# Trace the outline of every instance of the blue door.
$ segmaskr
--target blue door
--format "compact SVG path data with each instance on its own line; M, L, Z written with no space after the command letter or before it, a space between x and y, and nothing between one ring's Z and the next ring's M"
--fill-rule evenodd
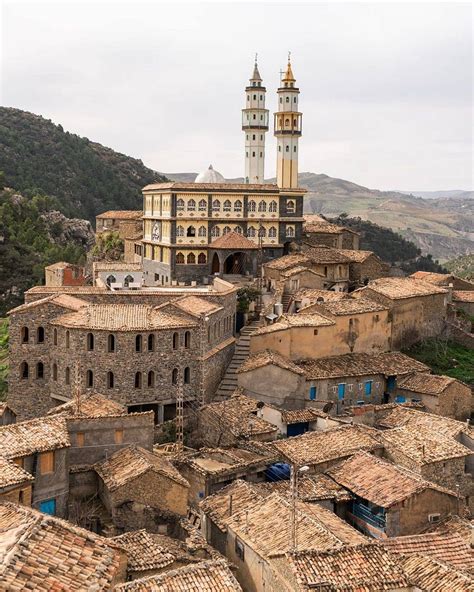
M387 390L389 391L393 391L396 385L396 377L394 376L389 376L387 380Z
M316 399L317 391L317 387L315 386L311 386L310 389L309 396L310 400L314 400Z
M366 381L365 384L365 394L366 396L370 396L372 391L372 381Z
M346 384L344 383L340 383L338 386L338 398L339 400L343 400L345 396L345 390Z
M53 499L44 500L40 502L40 504L39 508L41 512L51 515L55 515L56 513L56 501L53 497Z
M308 431L309 429L309 423L307 422L298 422L300 423L291 424L287 426L287 435L288 437L295 436L302 434Z
M404 395L397 395L395 399L395 402L398 403L403 403L407 400L406 399Z

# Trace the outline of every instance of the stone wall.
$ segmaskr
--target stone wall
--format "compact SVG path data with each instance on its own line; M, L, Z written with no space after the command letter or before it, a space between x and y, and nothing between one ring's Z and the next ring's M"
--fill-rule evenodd
M458 501L456 497L444 493L433 489L427 489L417 494L412 496L404 501L404 503L390 509L388 515L386 532L388 536L407 536L420 533L426 530L430 526L429 514L440 514L440 520L452 514L454 515L458 514ZM398 510L397 520L391 519L396 517L391 515L396 507Z
M31 506L32 500L32 486L29 482L28 484L21 486L16 486L7 488L3 488L0 492L0 501L12 502L16 504L21 504L25 506Z

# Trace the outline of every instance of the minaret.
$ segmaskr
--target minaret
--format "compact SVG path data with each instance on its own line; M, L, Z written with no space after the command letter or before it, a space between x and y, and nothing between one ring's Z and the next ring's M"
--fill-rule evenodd
M269 128L269 113L265 106L265 100L266 88L262 86L262 80L258 68L256 55L253 74L246 89L246 108L242 110L242 129L245 134L245 183L262 184L264 180L265 140L265 135Z
M295 85L295 79L292 71L289 53L287 68L282 77L280 85L277 92L278 96L278 111L274 115L274 134L277 139L277 185L281 188L298 188L298 142L299 138L302 134L302 114L298 110L298 96L300 91Z

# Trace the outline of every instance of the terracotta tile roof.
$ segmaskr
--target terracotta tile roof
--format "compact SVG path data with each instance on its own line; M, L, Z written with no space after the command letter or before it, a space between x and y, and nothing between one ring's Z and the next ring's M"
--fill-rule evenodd
M317 420L317 418L327 418L329 415L320 410L315 408L304 408L306 409L288 410L282 410L281 415L281 419L283 423L287 424L291 424L305 422L312 422Z
M316 302L318 298L323 298L323 302L332 301L338 301L350 298L348 294L344 292L336 292L328 290L315 289L311 288L302 288L297 291L293 296L293 300L296 300L304 298L308 298L313 300Z
M402 567L408 579L417 589L429 592L474 592L474 582L472 576L464 572L457 570L442 562L432 558L415 555L405 557L400 557Z
M449 418L409 408L405 406L396 405L394 408L388 410L387 414L378 421L378 426L386 428L406 427L408 429L415 431L423 429L446 435L453 437L457 437L460 433L468 433L472 430L463 422Z
M252 193L261 193L266 192L279 193L280 189L276 184L255 184L233 183L203 183L169 182L161 183L150 184L144 187L143 191L163 190L167 189L193 191L199 192L200 191L235 191L244 192L245 194ZM304 189L298 189L298 192L304 193Z
M344 228L321 219L322 220L306 219L305 215L305 221L303 227L303 233L313 233L336 234L340 234L343 232Z
M143 210L110 210L97 215L96 218L101 219L141 219L143 215Z
M342 591L347 592L376 592L411 589L410 584L396 556L392 556L380 545L373 543L367 543L324 551L301 551L295 555L288 554L287 559L296 578L298 586L297 591L320 590L326 592Z
M351 260L351 262L362 263L372 256L379 259L372 251L356 250L346 249L341 249L340 252Z
M265 448L258 452L250 449L236 448L229 448L225 449L217 448L202 448L197 452L193 453L181 459L175 459L176 464L184 463L203 475L219 475L232 474L245 468L249 469L254 466L265 466L276 460L276 456L272 448Z
M64 261L59 261L57 262L47 266L45 266L45 269L52 270L61 269L65 269L71 267L75 267L75 265Z
M212 560L186 566L157 575L132 581L115 587L116 592L136 592L242 592L242 589L224 560Z
M458 381L455 378L437 375L428 375L425 373L414 373L403 378L397 383L397 387L412 391L413 392L422 394L439 395L443 393L448 386Z
M199 316L207 314L212 314L219 311L223 309L223 307L215 303L205 299L194 296L186 296L173 303L174 305L188 313L194 315Z
M324 310L336 316L340 316L370 313L380 312L389 310L388 306L385 306L367 298L347 298L338 300L321 303L320 305Z
M318 312L307 314L300 313L296 314L283 314L277 322L264 327L261 327L254 332L255 335L258 335L270 333L277 331L286 329L290 327L319 327L335 325L335 321L327 318Z
M453 301L458 302L467 302L471 303L474 302L474 290L470 290L472 291L453 291Z
M437 523L430 525L429 531L436 532L447 535L455 534L462 538L470 547L474 530L474 521L465 519L455 515L451 515Z
M147 331L164 329L185 328L197 326L195 322L183 318L177 315L153 306L140 304L91 304L77 312L65 314L53 320L51 324L73 328L81 328L114 331Z
M49 303L56 305L60 307L74 311L78 311L89 304L85 301L67 294L54 294L47 297L31 302L23 304L9 311L8 314L22 312Z
M43 452L68 447L70 446L70 442L65 419L61 417L43 417L8 425L0 427L0 451L3 456L10 459L26 456L39 452Z
M430 272L422 271L418 271L408 276L418 280L422 280L429 283L440 286L448 286L453 280L453 274L446 274Z
M384 546L390 551L408 556L417 555L434 558L444 562L456 568L472 572L474 569L474 554L469 544L460 536L456 534L445 534L437 532L418 534L417 535L388 538L383 541Z
M102 479L107 488L111 491L115 490L131 482L145 473L151 471L170 479L185 487L189 487L189 483L181 475L177 469L168 461L163 456L152 453L138 446L133 445L119 450L112 455L107 459L94 465L94 469Z
M308 379L336 378L354 376L362 376L374 374L382 374L386 376L398 376L403 375L417 371L429 371L428 366L399 352L387 352L376 354L356 353L311 360L303 360L296 363L305 373Z
M386 277L370 281L367 287L360 291L371 290L388 298L394 300L422 296L427 296L437 294L446 294L447 290L433 285L427 282L414 279L410 277L398 278L400 277Z
M299 477L297 490L298 498L305 502L313 502L326 500L343 501L349 501L354 498L348 491L324 474L318 474L310 475L304 474ZM291 489L289 480L283 480L275 482L254 483L253 485L260 494L265 495L275 492L286 497L290 497Z
M227 527L233 531L243 540L263 556L269 558L285 554L289 549L291 542L290 530L291 526L289 518L290 512L290 501L277 494L272 494L263 500L257 500L251 507L247 507L241 512L236 511L227 520ZM355 544L365 539L361 534L329 511L321 512L319 507L315 509L313 504L297 501L296 510L297 540L300 548L323 550L340 547L347 544Z
M376 437L377 430L357 425L344 425L336 428L324 431L311 431L301 435L272 442L271 446L275 449L285 458L299 466L306 465L315 465L330 461L344 458L362 450L372 451L384 448Z
M287 278L291 277L300 273L306 272L307 273L318 276L322 278L326 278L325 277L322 273L319 273L309 267L305 266L297 266L285 271L284 270L281 274L282 277Z
M175 561L176 557L166 549L158 543L153 534L148 533L145 529L134 531L110 538L110 542L115 544L124 550L127 555L127 572L135 572L162 569L170 565Z
M304 245L304 249L303 254L310 259L313 263L322 264L346 264L350 263L350 259L340 250L329 247L320 246Z
M77 400L72 400L53 408L48 412L47 416L60 414L64 416L73 417L81 417L94 418L127 415L127 411L124 406L98 393L94 393L81 396L78 404Z
M25 484L34 480L33 476L15 463L1 456L0 457L0 488L10 487L16 485Z
M407 469L376 457L366 452L358 452L335 467L331 468L327 472L335 481L357 496L384 508L388 508L405 500L427 489L433 489L454 496L456 494L427 481Z
M299 253L295 253L280 257L264 264L264 268L282 271L287 270L294 267L299 267L310 263L310 259L304 255Z
M264 350L266 351L251 354L237 370L238 373L242 373L254 370L269 365L274 365L280 368L285 369L303 376L305 372L295 364L292 361L276 352L269 350Z
M115 582L120 569L121 552L109 545L107 539L84 529L77 527L66 521L44 514L32 509L6 502L0 502L0 578L3 590L68 591L81 591L90 590L103 591L110 590Z
M258 245L250 240L242 234L234 232L229 232L216 239L209 245L209 249L231 249L229 250L240 249L248 250L250 249L254 250L258 249Z
M267 421L256 415L258 409L257 405L258 401L246 396L237 390L230 398L220 402L211 403L201 408L198 414L205 420L208 416L214 420L213 423L223 422L222 429L226 431L230 431L235 437L244 436L252 437L258 435L277 433L277 427Z
M118 261L114 262L102 261L98 261L93 263L93 272L110 271L141 271L143 268L141 263L126 262Z

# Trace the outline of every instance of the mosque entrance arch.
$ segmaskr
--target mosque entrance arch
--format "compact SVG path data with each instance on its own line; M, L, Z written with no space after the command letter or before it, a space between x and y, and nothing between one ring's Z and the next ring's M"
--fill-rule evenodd
M245 253L241 252L231 253L225 260L224 263L224 274L234 275L239 274L245 274L245 262L246 258Z

